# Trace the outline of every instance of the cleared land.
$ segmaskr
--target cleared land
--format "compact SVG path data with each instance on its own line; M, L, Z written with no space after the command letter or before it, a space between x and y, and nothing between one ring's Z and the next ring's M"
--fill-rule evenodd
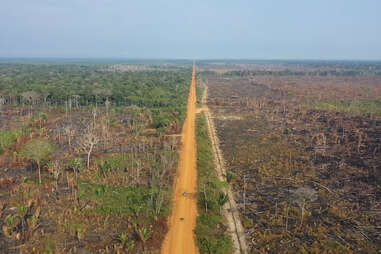
M234 175L232 182L250 253L377 253L381 246L380 231L381 220L380 213L381 152L380 89L381 85L379 73L380 65L375 63L311 63L277 64L274 68L269 63L257 69L250 69L250 66L232 64L227 66L210 64L200 76L209 88L208 105L213 114L221 149L225 158L227 171Z
M247 247L243 229L241 221L239 216L237 206L229 184L225 189L225 194L228 198L228 200L224 206L223 213L227 221L228 231L232 239L234 244L234 248L233 253L239 254L243 254L247 253ZM213 150L215 168L219 181L226 181L227 171L225 166L225 162L221 151L219 147L219 142L214 125L214 121L209 109L206 104L208 91L208 87L205 87L203 99L203 111L205 115L208 131L209 137L211 141L212 150Z

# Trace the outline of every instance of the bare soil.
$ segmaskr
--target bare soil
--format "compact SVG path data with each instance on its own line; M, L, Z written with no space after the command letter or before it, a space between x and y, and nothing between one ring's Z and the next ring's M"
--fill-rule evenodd
M182 134L182 143L179 161L179 167L176 175L173 196L173 207L171 216L169 220L169 229L160 252L163 254L176 254L180 253L187 254L193 254L198 252L195 242L194 235L194 231L196 223L197 213L197 201L195 195L197 188L196 154L195 126L196 110L196 68L194 65L193 70L192 81L190 87L186 119L184 123Z

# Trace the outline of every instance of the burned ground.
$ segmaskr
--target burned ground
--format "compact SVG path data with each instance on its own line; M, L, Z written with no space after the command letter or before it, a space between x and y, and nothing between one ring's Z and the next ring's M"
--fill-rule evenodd
M317 103L333 103L338 100L380 100L377 92L381 82L378 77L353 77L344 87L337 77L325 78L325 89L311 77L288 77L260 76L228 77L224 75L206 73L202 79L209 89L208 106L212 109L221 146L228 167L236 176L232 183L252 253L337 253L341 252L358 253L376 253L381 246L380 230L381 220L380 212L381 208L381 122L377 107L366 107L356 110L336 108L312 107L311 100ZM290 80L297 81L296 85L290 86ZM360 80L367 85L355 85Z

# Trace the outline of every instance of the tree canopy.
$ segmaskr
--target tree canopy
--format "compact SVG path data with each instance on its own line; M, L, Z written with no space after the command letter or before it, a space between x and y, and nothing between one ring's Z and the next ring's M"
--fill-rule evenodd
M55 146L49 141L44 139L35 139L28 141L24 146L21 152L22 157L32 160L38 163L40 163L44 160L48 158L55 150Z

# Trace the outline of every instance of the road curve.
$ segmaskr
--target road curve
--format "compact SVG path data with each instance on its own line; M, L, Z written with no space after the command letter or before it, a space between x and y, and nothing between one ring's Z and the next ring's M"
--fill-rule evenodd
M194 231L196 223L197 213L197 201L196 197L197 185L196 156L195 124L196 112L196 68L194 64L193 69L192 79L189 91L186 120L183 127L181 140L182 142L177 173L175 180L174 187L172 215L170 216L169 223L169 229L161 249L161 254L192 254L199 253L195 243Z

